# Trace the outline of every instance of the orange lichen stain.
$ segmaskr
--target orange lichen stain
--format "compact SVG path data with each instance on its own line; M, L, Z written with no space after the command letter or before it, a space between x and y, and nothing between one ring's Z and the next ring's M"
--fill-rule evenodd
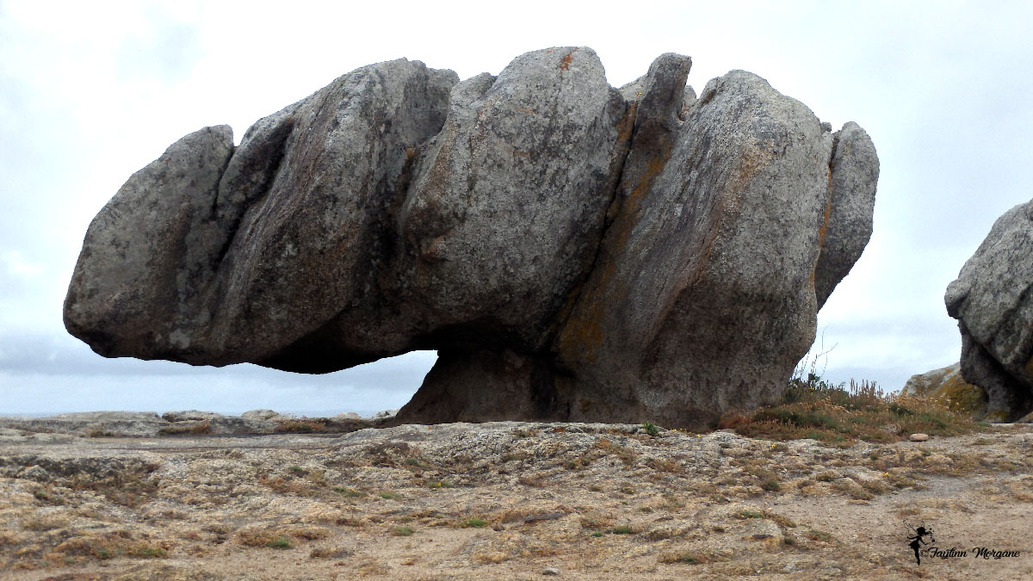
M823 249L829 223L832 206L832 196L830 191L830 195L826 203L822 222L818 234L818 244L819 254L809 275L809 287L813 290L815 287L816 271L820 257L820 251Z
M832 196L830 195L824 209L823 220L819 230L818 243L819 248L823 248L829 223L832 206Z
M620 279L616 265L626 262L626 256L638 251L630 247L632 235L639 220L643 200L647 197L655 181L665 168L670 156L672 147L663 147L660 154L644 159L628 159L627 162L642 168L640 174L618 185L618 196L623 196L611 209L613 221L607 231L605 245L591 282L586 285L587 291L580 299L558 340L559 352L572 359L591 362L598 358L598 352L605 339L603 325L614 306L624 304L628 294L627 281ZM620 141L633 139L638 102L634 102L628 109L618 128Z
M598 275L588 287L590 289L568 322L559 340L561 352L576 353L585 361L594 361L599 356L597 352L604 340L602 324L608 311L625 300L627 291L622 281L617 280L617 265L621 260L612 259L612 253L623 254L629 251L628 245L638 217L642 200L648 194L654 180L664 168L668 156L648 160L645 172L634 185L625 184L620 188L624 191L631 190L622 202L618 214L609 229L606 243L608 247L597 267Z
M624 289L615 287L616 263L609 248L623 248L630 233L629 221L625 214L625 205L630 202L617 200L612 203L607 215L615 221L609 232L618 232L616 245L607 241L601 242L607 246L600 250L601 257L592 276L592 281L574 292L568 299L567 315L563 317L565 323L557 340L558 349L562 357L572 361L596 361L598 350L604 340L602 322L614 301L623 299ZM628 144L632 137L638 102L633 102L617 125L618 135L618 144ZM622 186L618 186L617 196L621 195ZM637 201L633 200L630 205L637 206Z
M577 311L568 321L558 339L558 349L562 358L572 362L595 362L598 357L598 350L604 340L602 322L607 312L599 292L589 291L591 296L586 296ZM610 272L606 272L600 277L605 280L612 278L613 265L608 265L602 268Z
M633 133L634 123L637 115L638 101L633 101L618 124L618 143L626 143L630 141Z
M572 54L567 54L564 58L560 66L561 70L568 70L569 66L572 61Z

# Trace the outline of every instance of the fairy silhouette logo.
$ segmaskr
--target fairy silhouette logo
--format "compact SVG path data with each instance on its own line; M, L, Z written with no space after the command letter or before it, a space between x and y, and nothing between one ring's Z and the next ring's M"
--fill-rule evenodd
M1010 549L1004 550L983 545L974 546L970 549L954 547L946 548L937 546L932 527L926 524L917 525L905 522L908 532L906 538L909 547L914 554L917 564L921 565L921 556L944 560L971 557L977 560L998 560L1012 558L1018 558L1022 555L1022 551Z
M933 532L931 527L921 526L913 527L909 525L909 531L913 531L913 535L908 535L909 546L914 553L918 565L921 565L921 554L923 551L923 546L930 542L935 543ZM927 536L929 541L924 540Z

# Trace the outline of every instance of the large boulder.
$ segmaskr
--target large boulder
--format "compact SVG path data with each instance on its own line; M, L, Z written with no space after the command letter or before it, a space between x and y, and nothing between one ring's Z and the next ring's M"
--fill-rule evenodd
M1033 269L1029 260L1033 255L1033 201L1012 208L999 218L984 241L962 268L957 279L948 286L945 296L947 312L958 321L962 342L961 371L965 380L982 388L988 397L988 419L1000 421L1014 421L1033 411L1033 291Z
M643 78L619 90L610 86L595 52L585 48L552 48L519 56L496 77L484 74L459 82L455 74L401 59L357 69L310 97L256 123L235 148L228 127L207 128L184 138L130 179L90 225L65 304L66 327L100 353L218 365L248 361L288 371L327 372L417 349L438 349L440 358L411 402L397 416L396 422L513 419L645 421L688 427L711 426L722 411L774 401L814 339L817 311L860 254L870 236L878 163L870 138L853 122L835 134L802 104L775 91L758 76L737 70L709 83L698 99L685 84L692 60L672 53L660 56Z

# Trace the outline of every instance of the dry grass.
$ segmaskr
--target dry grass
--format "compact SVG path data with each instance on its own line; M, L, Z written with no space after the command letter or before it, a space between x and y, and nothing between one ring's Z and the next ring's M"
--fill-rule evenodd
M122 557L146 559L167 557L173 545L168 541L152 541L138 536L129 531L120 530L99 534L90 533L74 536L62 542L44 557L51 562L76 563L86 560L106 560Z
M920 432L936 436L956 436L986 429L986 425L954 412L941 402L912 397L887 395L873 383L866 382L835 386L811 373L806 379L794 378L785 391L781 404L747 412L732 412L722 416L719 428L732 429L743 436L781 441L800 439L813 439L830 446L849 447L859 440L875 443L885 443L907 439L911 434Z

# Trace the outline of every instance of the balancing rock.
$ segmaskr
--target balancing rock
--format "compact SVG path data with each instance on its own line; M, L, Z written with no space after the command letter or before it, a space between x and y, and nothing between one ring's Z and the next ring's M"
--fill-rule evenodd
M483 74L467 79L405 59L366 66L253 125L236 146L228 126L204 128L177 141L160 158L135 174L92 221L64 303L66 328L101 354L214 365L248 362L294 372L325 373L418 349L438 349L439 360L395 422L484 421L506 419L653 422L672 427L710 427L725 410L775 401L814 338L817 311L860 255L871 233L879 161L869 136L853 122L834 134L804 104L782 95L757 75L735 70L709 83L698 97L686 84L692 60L677 54L661 55L643 78L620 89L609 86L599 57L588 48L551 48L520 55L497 76Z

